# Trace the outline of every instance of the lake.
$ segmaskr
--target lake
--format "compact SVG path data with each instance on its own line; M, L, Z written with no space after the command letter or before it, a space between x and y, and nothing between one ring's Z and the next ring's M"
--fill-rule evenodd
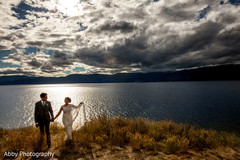
M44 92L48 93L48 100L51 101L55 116L60 107L64 102L64 98L68 96L72 98L72 103L76 105L84 101L86 108L86 115L88 120L98 115L105 114L111 117L120 115L124 117L142 117L154 120L171 120L175 122L185 122L198 125L198 126L220 130L235 131L240 132L240 81L205 81L203 82L168 82L146 83L105 83L83 84L67 84L45 85L22 85L0 86L0 110L0 127L9 129L27 126L34 124L34 112L35 102L40 100L40 93ZM55 121L61 122L61 117Z

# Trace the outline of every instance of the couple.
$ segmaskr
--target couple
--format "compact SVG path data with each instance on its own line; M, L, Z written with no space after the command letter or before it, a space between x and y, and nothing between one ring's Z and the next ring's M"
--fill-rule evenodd
M82 107L80 106L84 103L82 102L77 106L70 104L71 100L69 97L66 97L64 101L65 101L65 104L61 106L61 107L58 113L54 119L54 117L52 107L50 102L46 100L49 98L47 97L47 93L41 93L40 96L41 100L36 103L35 106L35 113L34 111L35 121L36 127L39 127L40 129L41 135L44 135L44 127L46 133L48 149L49 148L51 147L51 142L49 129L50 121L53 122L61 113L63 110L63 116L62 121L65 127L68 140L72 140L72 125L73 121L71 111L72 109ZM50 120L50 115L51 115L51 119Z

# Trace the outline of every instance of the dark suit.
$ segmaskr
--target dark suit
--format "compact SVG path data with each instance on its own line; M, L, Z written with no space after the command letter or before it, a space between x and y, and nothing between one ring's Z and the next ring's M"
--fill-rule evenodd
M51 142L49 129L50 121L50 117L49 113L51 114L51 118L55 117L53 115L53 111L51 105L52 104L48 101L47 100L44 108L41 101L38 101L35 105L35 110L34 114L35 118L35 123L38 123L39 125L41 134L44 135L44 127L45 129L45 130L47 138L47 142L48 146L51 146Z

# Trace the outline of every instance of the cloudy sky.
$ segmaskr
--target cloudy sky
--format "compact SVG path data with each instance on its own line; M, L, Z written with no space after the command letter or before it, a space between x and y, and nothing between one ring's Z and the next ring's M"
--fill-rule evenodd
M240 0L122 0L0 0L0 76L15 75L44 76L65 76L71 74L91 74L95 73L104 74L147 72L178 70L208 66L213 66L225 64L240 64Z

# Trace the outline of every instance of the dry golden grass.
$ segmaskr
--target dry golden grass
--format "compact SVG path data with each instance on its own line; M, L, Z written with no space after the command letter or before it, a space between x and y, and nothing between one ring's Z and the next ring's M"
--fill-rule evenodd
M22 151L29 152L35 152L46 151L47 146L46 141L46 136L41 136L39 129L33 126L29 126L24 128L7 130L1 129L0 130L0 158L1 160L3 156L5 151L9 151L18 152ZM52 124L50 129L52 142L53 142L53 147L57 148L62 146L63 142L64 129L61 127L56 123Z
M210 130L204 129L194 126L187 124L178 124L171 121L154 121L144 120L143 118L131 119L127 119L120 117L113 118L109 118L106 116L100 116L88 122L83 128L74 132L75 140L84 147L90 147L89 144L94 143L101 145L116 145L120 146L129 145L131 146L133 150L155 150L162 151L168 154L177 153L183 153L188 151L189 149L197 151L207 149L213 149L219 147L229 147L233 148L235 147L240 148L240 137L233 133L223 132L219 132L214 130Z
M65 131L63 127L56 123L51 124L50 128L52 143L52 148L59 151L60 153L57 158L66 159L66 156L72 155L79 155L73 158L81 157L80 155L88 154L93 149L93 145L98 145L102 148L112 146L131 146L132 151L140 151L142 150L152 152L162 152L166 154L170 154L185 153L189 151L201 151L209 149L214 149L224 147L232 148L236 150L240 150L240 137L233 133L224 132L220 132L213 130L208 130L187 124L178 124L171 121L152 121L141 118L133 119L128 119L120 117L110 118L106 116L99 116L86 123L85 126L80 129L73 132L73 143L64 141ZM1 159L5 151L42 151L47 148L45 136L41 138L39 129L33 126L23 128L8 130L0 129L0 159Z

